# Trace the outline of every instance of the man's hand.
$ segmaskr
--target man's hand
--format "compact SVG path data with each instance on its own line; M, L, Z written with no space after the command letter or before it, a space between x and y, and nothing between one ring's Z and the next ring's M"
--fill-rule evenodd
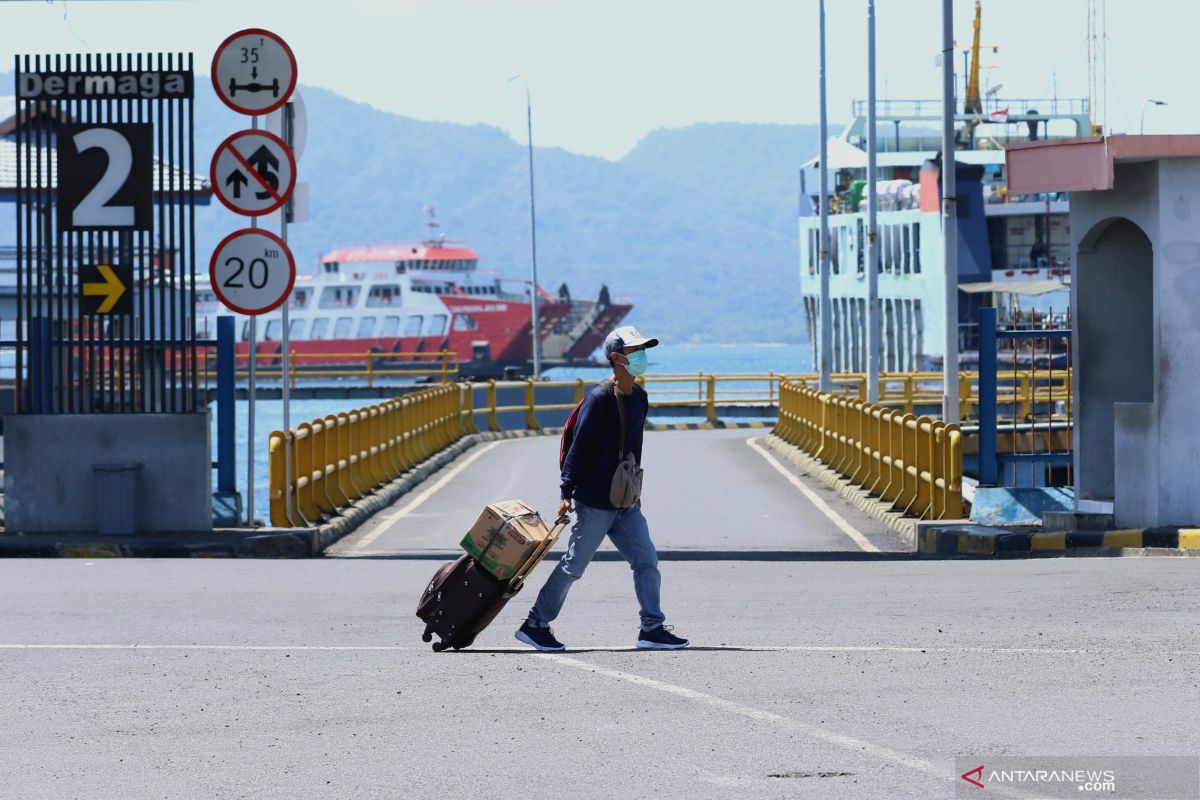
M572 502L570 499L561 499L557 511L557 517L560 518L574 512Z

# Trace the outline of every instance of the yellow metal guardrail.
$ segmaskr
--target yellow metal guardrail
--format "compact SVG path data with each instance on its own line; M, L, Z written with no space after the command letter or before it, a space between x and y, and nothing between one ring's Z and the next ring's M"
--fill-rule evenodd
M1063 403L1069 406L1073 389L1073 372L1069 369L1047 370L1013 372L1002 369L998 372L997 405L1015 410L1016 419L1029 419L1037 405ZM880 405L895 407L913 414L918 407L940 406L943 396L943 374L939 372L898 372L880 374ZM979 373L975 371L959 371L960 419L977 418ZM832 375L833 394L854 396L867 400L866 373L836 373ZM817 388L819 376L813 373L794 376L810 388Z
M396 399L303 423L287 432L276 430L269 435L269 501L272 526L287 527L311 525L373 491L468 433L477 432L475 414L486 414L486 429L500 432L499 414L523 413L527 430L539 430L538 412L571 411L594 381L580 379L568 381L489 381L481 384L449 383L428 388ZM649 385L664 384L673 388L652 389L652 407L701 406L710 422L717 422L716 403L750 405L774 405L783 376L750 374L702 374L645 376L638 381ZM573 388L571 402L538 402L539 390ZM497 401L502 390L519 390L523 402L501 406ZM484 402L476 409L473 396L478 389L484 391ZM766 388L745 388L756 381L766 383ZM719 391L720 384L735 384Z
M851 481L908 515L924 519L957 519L962 517L962 440L959 426L898 409L867 403L863 400L819 392L797 381L782 384L776 435L816 457Z
M322 517L348 505L410 469L473 429L473 419L463 408L469 409L469 393L465 384L449 384L433 387L396 399L300 424L289 432L273 431L268 438L271 524L280 527L303 526L318 523Z
M865 402L865 375L835 374L835 394L823 395L810 386L818 376L765 373L649 375L639 379L651 393L651 408L701 407L708 422L718 422L717 405L780 407L776 432L912 515L939 518L960 517L962 445L959 428L914 413L915 407L940 403L941 373L888 373L881 380L882 403L873 407ZM475 414L485 414L487 430L500 431L499 414L523 414L526 429L539 430L538 412L570 411L593 382L581 379L568 381L490 381L482 384L446 383L381 403L303 423L289 433L274 430L269 437L271 521L276 526L301 526L316 522L398 476L467 433L476 432ZM1000 402L1026 408L1070 393L1070 374L1058 385L1024 382L1000 390ZM572 387L571 402L540 400L539 391ZM976 374L964 372L964 404L975 405ZM505 390L519 390L521 402L499 405L499 393ZM483 402L476 408L475 391L484 392Z

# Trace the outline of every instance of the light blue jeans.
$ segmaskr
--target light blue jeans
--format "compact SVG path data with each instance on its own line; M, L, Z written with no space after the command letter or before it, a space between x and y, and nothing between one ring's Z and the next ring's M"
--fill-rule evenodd
M648 631L662 624L665 618L660 606L661 579L656 549L650 538L647 524L639 505L619 510L603 510L575 502L577 518L572 530L567 552L555 567L539 594L528 618L530 624L544 628L559 615L570 588L583 574L606 534L633 570L634 588L640 607L641 628Z

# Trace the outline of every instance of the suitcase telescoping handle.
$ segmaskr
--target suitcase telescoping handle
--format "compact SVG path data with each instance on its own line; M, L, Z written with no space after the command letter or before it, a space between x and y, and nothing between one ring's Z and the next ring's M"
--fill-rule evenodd
M522 589L524 580L543 558L545 554L556 542L560 534L570 523L570 516L562 515L555 522L550 535L510 580L510 587L505 597L512 597Z

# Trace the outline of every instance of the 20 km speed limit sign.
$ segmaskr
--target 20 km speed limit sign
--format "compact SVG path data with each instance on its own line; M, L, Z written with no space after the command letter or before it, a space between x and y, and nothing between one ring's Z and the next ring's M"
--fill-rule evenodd
M213 290L224 305L235 312L252 316L268 313L281 305L291 293L295 280L296 270L293 256L286 244L276 235L262 229L246 228L230 234L216 247L210 263L210 279Z

